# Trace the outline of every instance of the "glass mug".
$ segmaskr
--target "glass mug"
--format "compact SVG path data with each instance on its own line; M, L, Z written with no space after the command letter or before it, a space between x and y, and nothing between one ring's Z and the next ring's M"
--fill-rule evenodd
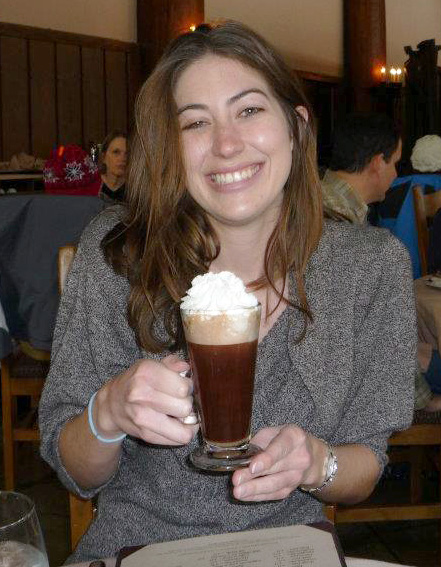
M187 309L181 308L181 315L187 345L194 384L195 401L201 425L203 444L190 455L191 462L198 468L211 471L230 471L247 465L252 457L260 451L258 447L249 443L253 399L254 379L261 311L260 304L253 307L234 309L227 311L216 311Z
M45 546L41 529L34 505L31 499L23 494L9 491L0 491L0 566L11 567L49 567Z

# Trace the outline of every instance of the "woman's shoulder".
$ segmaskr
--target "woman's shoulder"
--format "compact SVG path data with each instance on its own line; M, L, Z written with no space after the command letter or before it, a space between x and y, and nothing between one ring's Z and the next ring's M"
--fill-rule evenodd
M375 227L368 224L358 225L347 222L342 222L330 220L325 220L322 237L317 252L324 254L328 254L332 251L333 255L338 258L347 257L364 260L366 262L373 262L377 261L394 263L399 262L409 262L409 255L407 249L388 229Z
M122 221L124 217L125 207L120 205L116 205L105 209L94 218L87 226L81 236L78 246L76 256L78 257L77 264L89 273L93 273L101 277L107 276L109 271L113 273L105 259L101 244L103 239L116 225Z
M81 248L94 247L98 244L100 244L105 235L113 229L117 224L123 220L125 209L124 205L117 205L108 207L98 214L87 226L83 232L80 241Z

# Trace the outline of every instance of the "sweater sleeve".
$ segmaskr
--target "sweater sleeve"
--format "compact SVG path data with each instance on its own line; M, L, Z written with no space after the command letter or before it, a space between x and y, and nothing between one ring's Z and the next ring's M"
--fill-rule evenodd
M416 322L410 260L407 251L397 239L382 231L382 241L371 263L358 266L354 309L353 380L350 394L347 399L341 421L332 442L363 443L372 449L383 467L387 461L386 451L388 437L396 430L402 430L411 425L414 407L414 379L416 371Z
M141 354L132 331L129 327L125 316L128 285L125 279L115 274L105 261L100 246L101 239L116 222L111 213L105 212L89 225L82 237L60 302L51 355L51 365L39 406L39 423L41 434L41 455L57 472L61 481L68 489L90 499L100 489L85 491L80 489L63 466L58 447L60 433L65 423L84 411L92 394L108 380L128 368Z

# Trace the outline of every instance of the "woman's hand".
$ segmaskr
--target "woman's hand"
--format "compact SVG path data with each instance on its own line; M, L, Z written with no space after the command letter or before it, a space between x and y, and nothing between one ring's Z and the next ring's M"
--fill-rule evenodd
M152 360L139 360L126 371L106 384L97 394L94 410L94 422L101 436L112 438L124 432L137 437L149 443L175 446L189 443L197 432L198 426L184 424L181 420L191 414L193 405L192 392L192 381L178 374L189 369L189 364L173 355L165 358L160 362Z
M300 485L319 486L323 481L324 473L323 469L327 454L326 444L298 427L293 425L282 426L262 429L251 439L252 443L261 447L263 451L254 457L247 468L236 470L232 477L234 498L245 501L259 501L284 499Z

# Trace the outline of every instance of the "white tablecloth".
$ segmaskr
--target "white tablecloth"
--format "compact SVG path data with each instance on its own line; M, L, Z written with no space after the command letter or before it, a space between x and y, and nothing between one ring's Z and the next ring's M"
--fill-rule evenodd
M394 564L386 562L378 561L367 559L362 559L346 557L347 567L410 567L399 564L394 563ZM105 560L106 567L114 567L116 559L113 558ZM70 567L89 567L90 562L86 562L84 563L76 564L75 566L73 565Z
M419 341L430 344L433 348L438 349L441 353L441 289L428 286L426 280L429 278L426 276L414 281L414 286L418 323L418 335Z

